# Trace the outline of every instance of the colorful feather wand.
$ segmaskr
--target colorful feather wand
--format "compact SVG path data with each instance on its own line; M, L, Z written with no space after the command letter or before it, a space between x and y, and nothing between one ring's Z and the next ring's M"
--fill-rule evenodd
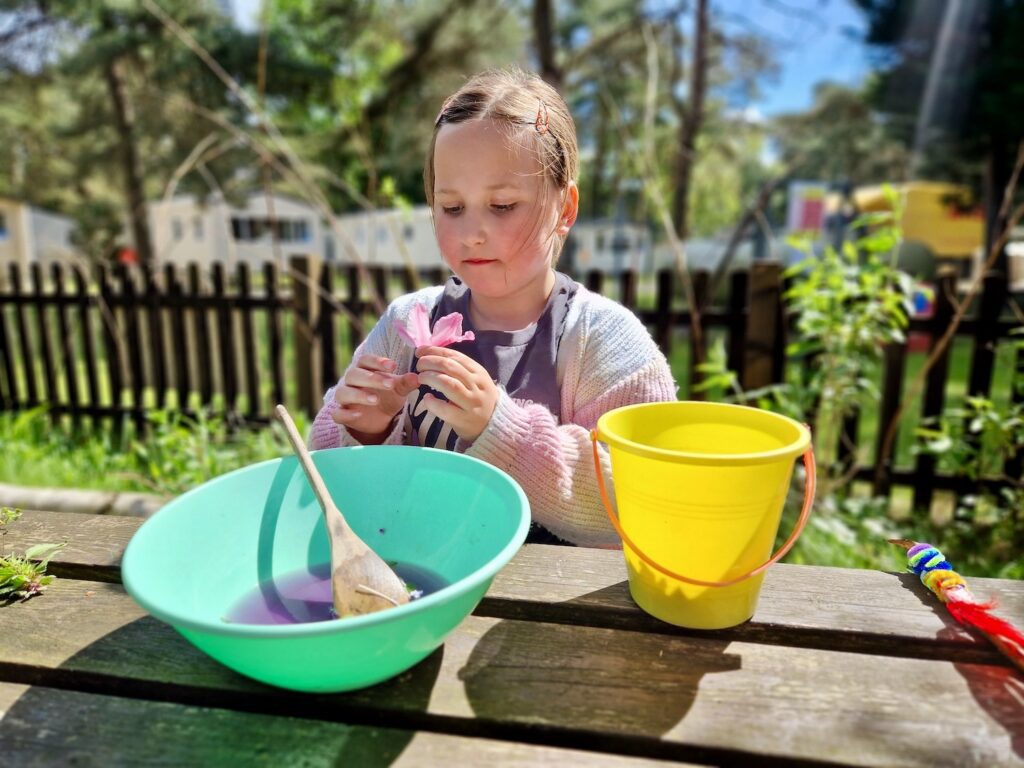
M908 570L918 575L923 583L945 604L950 614L962 625L975 628L985 636L1024 673L1024 634L1007 621L992 615L993 602L981 602L970 592L965 581L946 560L941 551L929 544L902 539L889 539L890 542L907 550Z

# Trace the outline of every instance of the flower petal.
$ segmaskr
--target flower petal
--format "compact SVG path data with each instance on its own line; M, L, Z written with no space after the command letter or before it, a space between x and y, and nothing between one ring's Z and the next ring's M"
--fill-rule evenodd
M416 304L412 309L405 325L397 318L394 323L394 328L402 339L414 347L425 346L430 344L431 335L429 325L429 312L424 304Z
M472 341L476 336L470 331L463 333L462 329L463 317L461 313L453 312L441 318L436 322L430 338L430 343L435 346L446 346L461 341Z

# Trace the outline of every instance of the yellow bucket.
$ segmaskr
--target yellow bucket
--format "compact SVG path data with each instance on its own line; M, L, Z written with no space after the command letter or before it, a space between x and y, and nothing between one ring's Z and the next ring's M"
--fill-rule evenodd
M615 409L602 415L591 434L597 479L609 517L623 541L631 594L638 605L648 613L671 624L696 629L718 629L738 625L753 616L765 570L790 550L807 522L814 496L815 470L809 428L789 418L761 409L729 404L681 401L639 404ZM770 557L796 458L803 456L807 469L804 505L793 533L778 551ZM618 516L613 512L599 467L598 440L609 446Z

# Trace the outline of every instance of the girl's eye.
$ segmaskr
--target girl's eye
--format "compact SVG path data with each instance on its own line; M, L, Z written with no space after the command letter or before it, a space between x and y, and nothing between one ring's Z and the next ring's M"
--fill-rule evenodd
M510 212L516 207L516 203L509 204L496 204L492 205L492 209L498 212Z
M463 206L449 206L451 207L442 206L442 210L444 214L449 215L456 215L461 212Z

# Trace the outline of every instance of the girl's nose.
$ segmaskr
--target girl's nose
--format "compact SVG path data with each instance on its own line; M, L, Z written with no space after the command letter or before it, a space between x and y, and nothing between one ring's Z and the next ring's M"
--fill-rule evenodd
M486 240L486 233L482 223L478 220L466 220L462 235L462 241L465 246L470 247L482 245Z

